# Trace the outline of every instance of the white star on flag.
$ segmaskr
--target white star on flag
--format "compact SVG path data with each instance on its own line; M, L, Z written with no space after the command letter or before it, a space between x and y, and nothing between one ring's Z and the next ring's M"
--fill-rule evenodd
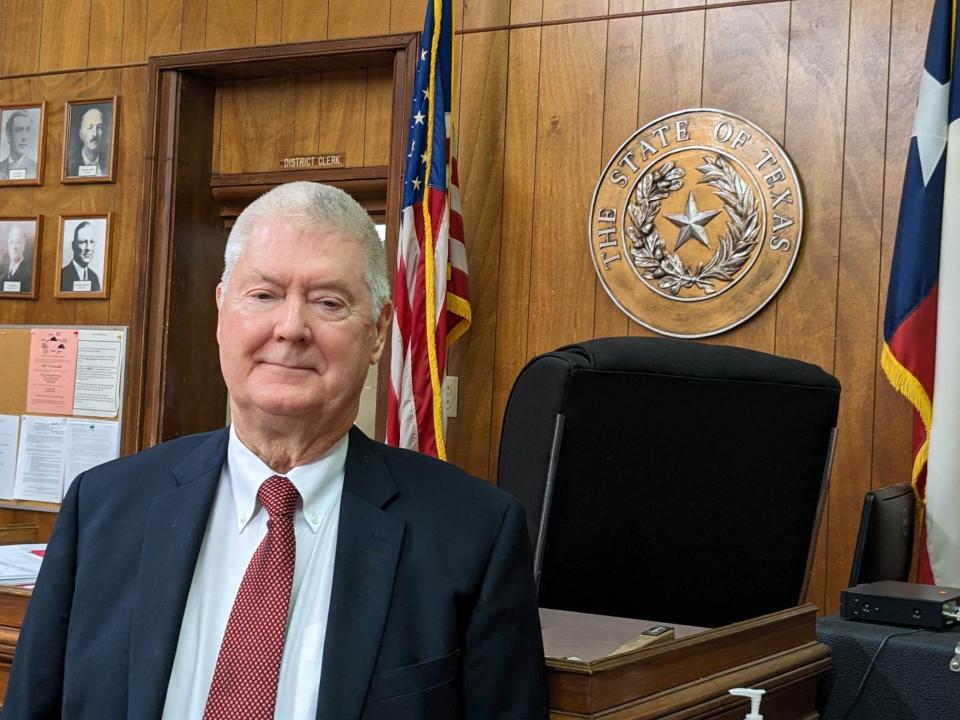
M418 111L414 117L415 121L415 124L423 124L423 120L424 120L426 116L424 115L418 110Z
M917 109L912 135L916 137L923 179L926 187L942 155L947 143L947 116L950 87L950 82L941 84L926 69L922 76Z

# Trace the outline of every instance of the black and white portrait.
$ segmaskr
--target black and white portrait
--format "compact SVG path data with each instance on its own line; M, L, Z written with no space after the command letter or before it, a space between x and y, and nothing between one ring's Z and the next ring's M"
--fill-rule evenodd
M78 215L61 218L60 239L58 251L60 272L55 296L60 297L74 296L97 297L107 297L110 215Z
M0 108L0 184L42 184L43 103L33 104L7 105Z
M66 127L65 132L63 182L81 182L112 181L114 177L114 149L116 137L116 98L86 101L67 102L65 116Z
M42 217L0 217L0 297L37 298L38 239L40 235Z

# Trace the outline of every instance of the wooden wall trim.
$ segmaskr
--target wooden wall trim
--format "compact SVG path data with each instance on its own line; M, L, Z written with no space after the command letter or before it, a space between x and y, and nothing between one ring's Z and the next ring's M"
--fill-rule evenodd
M668 7L646 10L579 17L506 24L462 29L455 31L455 35L463 35L532 28L540 28L552 26L579 24L600 21L609 21L698 11L711 10L791 2L793 0L732 0L734 1L712 3L708 5L700 4L694 4L675 7Z
M386 165L365 167L248 173L216 174L211 177L210 186L225 227L230 227L243 209L259 196L284 183L299 181L319 182L335 186L347 192L365 208L378 222L386 216L386 199L388 195L389 171Z
M372 187L388 180L388 166L364 166L360 167L296 170L286 170L263 172L213 174L211 178L211 188L239 188L245 186L273 186L281 183L302 180L333 183L338 182L354 182L360 190L365 185Z
M95 71L101 71L120 70L129 68L146 67L148 63L145 60L140 62L134 62L117 64L89 66L24 73L8 74L0 74L0 80L11 80L42 77L49 76L57 76L80 73L87 73Z
M168 314L169 275L171 264L172 193L174 169L173 156L176 139L176 110L179 91L176 72L150 73L150 134L151 152L144 162L142 237L144 258L149 258L150 262L141 267L137 277L137 305L134 315L142 350L139 366L141 395L138 407L138 443L134 451L156 444L161 420L163 391L163 357L168 327ZM154 242L158 238L165 238L167 242ZM144 271L147 265L153 272ZM130 366L135 367L131 357Z
M175 70L179 72L196 72L215 79L224 80L248 79L363 67L383 67L392 65L396 53L407 49L419 36L418 32L393 35L238 48L152 57L149 62L151 68Z

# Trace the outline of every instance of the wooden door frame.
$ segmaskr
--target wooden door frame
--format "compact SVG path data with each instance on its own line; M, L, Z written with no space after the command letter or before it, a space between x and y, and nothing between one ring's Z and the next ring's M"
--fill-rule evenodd
M190 276L193 266L210 266L214 244L202 241L224 231L211 187L212 175L213 99L217 82L367 67L393 67L393 90L389 165L372 174L385 174L388 269L395 267L407 130L407 104L411 96L419 46L419 32L394 35L212 51L156 57L149 59L148 129L141 190L141 210L134 316L138 321L131 330L127 405L130 409L124 451L130 453L208 425L217 395L223 400L223 390L209 390L213 378L220 387L218 353L190 352L190 337L213 337L216 319L212 290L219 278ZM190 313L193 334L188 337L171 333L171 305L195 300ZM388 356L380 364L377 410L379 436L383 431L390 362ZM309 179L348 185L352 177L348 170L308 170ZM257 183L267 185L305 178L304 171L256 174ZM369 179L371 169L358 168L357 175ZM248 174L238 178L239 185L251 179Z

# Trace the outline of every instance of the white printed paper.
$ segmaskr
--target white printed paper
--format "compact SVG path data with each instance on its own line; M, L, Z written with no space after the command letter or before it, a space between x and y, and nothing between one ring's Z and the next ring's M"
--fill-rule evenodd
M0 546L0 584L22 584L35 582L41 565L46 546L45 544L20 544L14 545Z
M9 499L13 497L20 417L15 415L0 415L0 498Z
M14 490L14 499L45 501L53 503L61 502L64 470L64 448L67 418L63 417L44 417L23 415L21 422L21 429Z
M88 330L80 329L79 336L73 414L112 418L118 415L120 406L121 370L123 355L124 332L115 330Z
M93 467L117 458L119 454L120 424L114 421L71 419L67 421L66 438L64 448L65 464L63 490L64 495L75 477Z

